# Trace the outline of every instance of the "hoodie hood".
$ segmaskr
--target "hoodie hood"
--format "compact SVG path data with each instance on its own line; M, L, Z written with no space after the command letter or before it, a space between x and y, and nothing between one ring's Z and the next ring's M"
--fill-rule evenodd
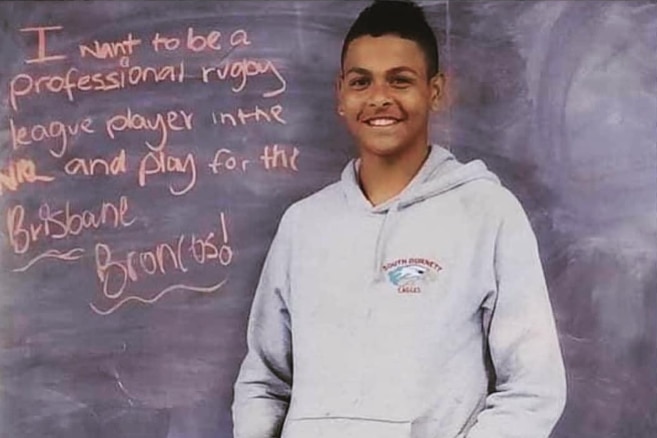
M480 160L474 160L465 164L461 163L448 151L444 148L436 145L431 145L429 155L416 175L402 191L396 196L387 201L376 206L372 205L360 188L358 173L360 165L360 159L350 161L342 172L341 184L348 203L353 207L372 214L380 214L384 215L377 238L373 269L375 281L380 281L383 277L383 273L380 268L385 257L385 250L388 234L395 224L397 214L404 209L414 204L439 195L467 183L477 180L483 179L499 184L499 180L496 175L489 171L484 163Z
M341 176L341 184L348 201L352 206L373 213L386 213L396 209L400 210L416 203L443 193L472 181L483 179L499 184L499 180L496 175L489 171L484 163L480 160L474 160L465 164L461 163L447 150L441 146L431 145L429 155L416 175L398 195L383 203L373 207L360 188L358 173L360 165L360 159L351 160L344 169Z

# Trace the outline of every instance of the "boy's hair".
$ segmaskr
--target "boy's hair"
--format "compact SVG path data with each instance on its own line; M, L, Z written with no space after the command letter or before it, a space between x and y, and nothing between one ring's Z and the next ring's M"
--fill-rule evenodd
M341 66L343 67L345 57L349 44L356 38L367 35L375 37L391 34L416 42L424 53L427 66L428 79L432 77L439 72L439 58L435 34L428 23L421 7L409 0L376 0L362 11L347 33L343 43L341 57Z

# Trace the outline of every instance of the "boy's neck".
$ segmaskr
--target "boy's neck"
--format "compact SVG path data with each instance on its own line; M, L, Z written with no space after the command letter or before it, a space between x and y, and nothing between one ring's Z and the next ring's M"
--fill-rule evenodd
M358 177L362 191L373 206L381 204L396 196L407 187L409 183L415 176L424 163L429 154L430 149L428 145L426 147L411 151L401 156L380 156L368 154L362 154Z

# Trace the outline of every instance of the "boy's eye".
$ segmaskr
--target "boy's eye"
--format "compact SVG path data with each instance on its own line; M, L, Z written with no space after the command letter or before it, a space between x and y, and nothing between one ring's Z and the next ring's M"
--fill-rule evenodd
M413 82L411 78L403 76L394 76L396 77L392 77L390 81L393 86L400 88L404 88L410 86Z
M357 89L365 88L369 83L369 79L365 77L358 77L353 79L352 79L348 82L350 87Z

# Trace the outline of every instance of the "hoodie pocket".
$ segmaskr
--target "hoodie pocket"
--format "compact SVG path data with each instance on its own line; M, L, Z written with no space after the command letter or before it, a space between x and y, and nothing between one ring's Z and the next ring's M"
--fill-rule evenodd
M308 418L288 419L285 424L281 438L401 438L411 438L411 423L404 421L395 421L361 418L337 417L328 417L324 418Z

